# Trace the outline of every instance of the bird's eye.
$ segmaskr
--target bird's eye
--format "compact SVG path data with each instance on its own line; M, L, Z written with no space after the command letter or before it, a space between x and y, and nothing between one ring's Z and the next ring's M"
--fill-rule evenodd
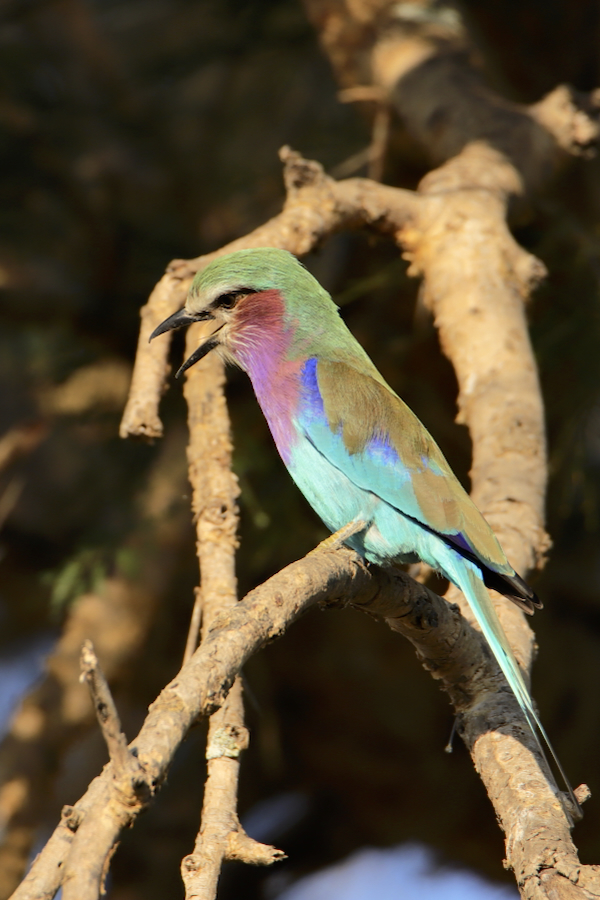
M251 289L239 289L222 295L215 301L214 306L220 309L232 309L238 301L249 294L257 292Z
M227 294L225 294L218 298L216 305L220 308L229 309L233 308L237 301L239 296L238 292L234 292Z

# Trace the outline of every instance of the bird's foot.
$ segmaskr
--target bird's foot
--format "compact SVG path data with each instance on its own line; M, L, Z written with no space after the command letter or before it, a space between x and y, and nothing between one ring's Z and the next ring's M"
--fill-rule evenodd
M359 519L350 522L321 542L317 546L312 552L327 550L335 550L340 548L347 539L367 528L368 524L365 520Z

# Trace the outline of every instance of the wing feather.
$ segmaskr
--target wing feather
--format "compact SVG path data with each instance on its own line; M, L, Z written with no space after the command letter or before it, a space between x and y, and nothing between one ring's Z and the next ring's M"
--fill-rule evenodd
M304 401L299 419L300 426L312 444L357 485L372 492L404 514L478 559L499 574L514 574L492 530L453 473L436 443L416 416L379 376L374 377L342 361L312 359L304 366Z

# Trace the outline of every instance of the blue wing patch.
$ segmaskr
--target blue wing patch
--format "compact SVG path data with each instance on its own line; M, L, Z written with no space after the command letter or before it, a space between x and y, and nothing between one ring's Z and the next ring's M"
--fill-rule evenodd
M330 464L345 475L353 485L369 495L377 497L412 522L411 539L416 546L422 536L417 534L417 529L423 529L439 536L455 547L458 552L465 551L496 571L504 573L514 573L489 528L446 464L444 469L437 460L420 453L412 459L413 465L408 465L403 461L388 435L375 428L359 452L349 452L343 437L343 420L334 431L330 426L319 384L318 360L313 357L304 364L301 374L302 391L297 417L297 426L307 440ZM478 539L471 540L466 530L449 527L439 528L445 507L450 511L446 519L467 517L456 513L457 506L461 514L461 503L478 530ZM415 484L422 487L424 478L435 485L433 498L437 522L430 522L418 499L424 492L415 489ZM476 546L481 542L481 529L487 544L492 544L493 554L482 553ZM413 427L414 417L410 412L411 421L406 424Z

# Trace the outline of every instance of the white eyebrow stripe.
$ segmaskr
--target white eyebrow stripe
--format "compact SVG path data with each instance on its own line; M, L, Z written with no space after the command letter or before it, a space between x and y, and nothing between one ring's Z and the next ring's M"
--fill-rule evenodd
M207 306L211 304L221 296L245 289L247 287L243 282L237 281L233 281L231 282L224 282L218 285L212 287L203 293L203 306Z

